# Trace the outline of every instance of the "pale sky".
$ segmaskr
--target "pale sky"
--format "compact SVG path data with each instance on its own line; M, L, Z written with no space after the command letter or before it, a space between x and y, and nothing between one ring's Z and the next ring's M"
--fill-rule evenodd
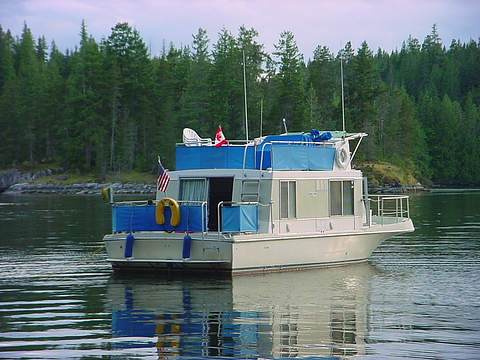
M259 33L258 42L264 44L266 52L272 53L282 31L289 30L294 34L298 47L306 59L311 58L314 50L318 45L327 46L335 54L350 40L357 50L365 39L374 53L379 47L388 52L401 48L402 43L411 35L422 43L426 35L430 34L433 24L437 24L438 30L444 44L448 47L454 38L466 43L472 39L478 41L480 37L480 0L265 0L59 0L0 0L0 24L5 32L9 28L14 36L20 36L25 21L36 38L45 35L48 45L54 39L61 52L79 45L79 35L82 18L86 21L88 31L99 43L102 38L110 35L112 27L119 22L127 22L138 30L145 43L151 47L152 55L159 55L164 44L172 43L177 47L192 44L192 35L197 33L199 27L206 29L211 44L217 41L219 31L224 27L236 36L239 26L254 27Z

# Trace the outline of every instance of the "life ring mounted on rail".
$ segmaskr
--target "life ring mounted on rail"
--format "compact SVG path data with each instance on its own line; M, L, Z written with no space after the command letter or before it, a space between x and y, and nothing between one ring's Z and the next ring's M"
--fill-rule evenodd
M346 169L350 159L350 156L346 148L345 147L341 147L336 150L336 153L335 158L339 167L343 169Z
M169 206L172 214L170 221L171 226L178 226L180 222L180 209L179 205L177 201L171 198L165 198L157 202L155 214L156 223L161 225L165 223L164 210L165 205Z

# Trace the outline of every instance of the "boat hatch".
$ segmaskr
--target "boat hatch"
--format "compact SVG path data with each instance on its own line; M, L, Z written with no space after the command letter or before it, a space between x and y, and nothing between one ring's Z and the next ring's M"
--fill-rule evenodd
M209 181L208 209L208 229L211 231L218 231L218 203L222 201L228 202L232 202L233 181L233 177L213 177L208 179Z

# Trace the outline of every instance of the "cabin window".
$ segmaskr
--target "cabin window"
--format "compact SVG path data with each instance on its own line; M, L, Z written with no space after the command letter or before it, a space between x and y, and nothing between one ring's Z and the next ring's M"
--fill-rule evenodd
M182 201L191 201L202 202L206 200L206 179L181 179L180 184L180 194L179 199Z
M280 218L296 218L296 181L280 181Z
M354 215L354 181L330 181L330 215Z

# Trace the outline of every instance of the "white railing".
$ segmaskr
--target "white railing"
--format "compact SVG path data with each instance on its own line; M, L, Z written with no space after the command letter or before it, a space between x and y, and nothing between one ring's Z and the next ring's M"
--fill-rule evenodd
M386 223L396 222L400 222L404 220L409 218L409 196L405 195L370 195L368 199L369 205L367 209L369 208L373 216L377 216L383 226Z

